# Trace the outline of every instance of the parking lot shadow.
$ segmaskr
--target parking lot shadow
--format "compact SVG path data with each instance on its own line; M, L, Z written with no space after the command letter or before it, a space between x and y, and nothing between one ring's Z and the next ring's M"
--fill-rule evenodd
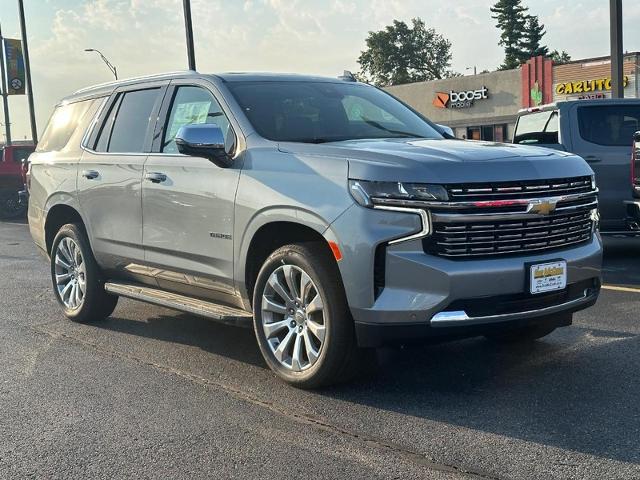
M378 374L373 378L328 390L322 393L342 400L412 416L506 436L626 462L640 463L640 414L640 384L637 373L640 369L640 338L635 335L575 327L563 328L546 339L524 346L500 346L482 339L472 339L437 345L383 351Z
M640 427L640 381L637 374L640 369L640 337L632 334L574 326L561 329L543 340L527 345L502 346L478 338L432 345L382 349L378 353L378 368L348 384L316 391L320 397L333 398L382 410L468 428L626 462L640 463L640 445L637 438ZM166 314L139 321L116 316L95 326L122 333L198 347L208 352L266 369L252 330L224 325L186 314ZM294 397L300 393L274 379L274 387Z
M118 316L116 310L116 315L104 321L91 324L99 328L167 342L176 343L197 347L205 351L264 368L267 368L258 349L254 333L252 329L222 324L192 315L179 313L157 316L146 318L144 322Z

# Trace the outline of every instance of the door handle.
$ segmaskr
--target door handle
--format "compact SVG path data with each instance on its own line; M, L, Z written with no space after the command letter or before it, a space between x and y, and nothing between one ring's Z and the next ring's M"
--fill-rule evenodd
M594 163L601 162L601 158L591 155L583 158L589 163Z
M154 183L160 183L166 181L167 177L166 174L158 172L149 172L145 174L144 178Z
M85 170L82 172L82 176L90 180L98 178L99 174L99 172L94 170Z

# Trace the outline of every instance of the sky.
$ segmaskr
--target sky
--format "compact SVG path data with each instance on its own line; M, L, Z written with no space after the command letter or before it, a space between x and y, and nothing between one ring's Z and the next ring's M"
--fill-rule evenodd
M452 42L453 70L470 75L466 68L476 66L478 71L495 69L502 62L503 50L497 43L499 34L489 10L493 0L192 0L197 67L200 72L257 71L290 72L337 76L344 70L358 71L357 60L369 31L382 29L395 19L408 21L418 16ZM111 74L95 53L84 52L85 48L100 49L117 68L121 78L186 69L186 61L182 0L25 0L25 5L38 131L42 133L53 108L59 99L82 87L111 80ZM609 51L608 0L522 0L532 13L539 16L548 31L544 41L551 49L566 50L576 59L607 55ZM624 48L628 51L640 50L640 0L623 0L624 24ZM30 138L26 97L10 97L12 135L14 139ZM0 20L3 36L10 38L20 38L16 0L0 0Z

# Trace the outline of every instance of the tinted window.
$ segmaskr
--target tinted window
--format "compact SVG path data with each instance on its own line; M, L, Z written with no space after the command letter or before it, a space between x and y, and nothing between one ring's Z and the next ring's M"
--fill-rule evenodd
M228 86L255 129L263 137L272 140L316 143L364 138L398 138L402 137L425 138L443 138L440 134L419 116L388 94L373 87L354 83L307 82L231 82Z
M57 106L37 146L37 151L58 151L64 149L89 108L95 100L88 100L80 102L73 103Z
M136 153L143 152L146 136L151 119L151 115L158 96L159 88L134 91L124 93L119 105L113 125L107 149L108 152L121 153Z
M233 135L230 129L230 124L216 100L209 91L199 87L187 86L177 88L173 101L165 132L162 151L168 153L174 153L178 152L175 141L175 137L180 128L189 124L217 124L221 129L225 139L225 144Z
M15 148L13 151L13 160L16 162L22 162L23 159L27 159L33 151L33 149L31 148Z
M123 96L123 94L119 94L116 99L111 106L108 114L100 129L100 131L96 145L95 150L99 152L106 152L108 147L111 130L115 116Z
M640 106L623 105L617 106L614 105L610 106L598 106L580 107L578 111L580 136L587 141L601 145L612 146L630 146L633 140L633 136L636 131L640 131Z
M557 144L559 141L558 135L559 127L559 117L557 111L543 111L524 115L519 118L514 136L514 143L521 144Z

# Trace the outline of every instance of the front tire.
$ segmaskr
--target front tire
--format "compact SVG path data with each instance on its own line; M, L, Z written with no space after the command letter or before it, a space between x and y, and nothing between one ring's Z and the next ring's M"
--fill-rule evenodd
M54 239L51 251L51 274L53 287L56 298L62 307L65 315L70 319L77 322L85 322L101 320L111 315L117 305L118 297L110 295L105 292L99 268L95 260L83 228L76 224L65 224L59 231Z
M349 378L355 371L359 352L356 346L354 327L337 266L330 254L321 242L288 245L280 248L270 255L259 272L253 293L254 327L260 349L267 364L280 378L293 385L302 388L318 388Z

